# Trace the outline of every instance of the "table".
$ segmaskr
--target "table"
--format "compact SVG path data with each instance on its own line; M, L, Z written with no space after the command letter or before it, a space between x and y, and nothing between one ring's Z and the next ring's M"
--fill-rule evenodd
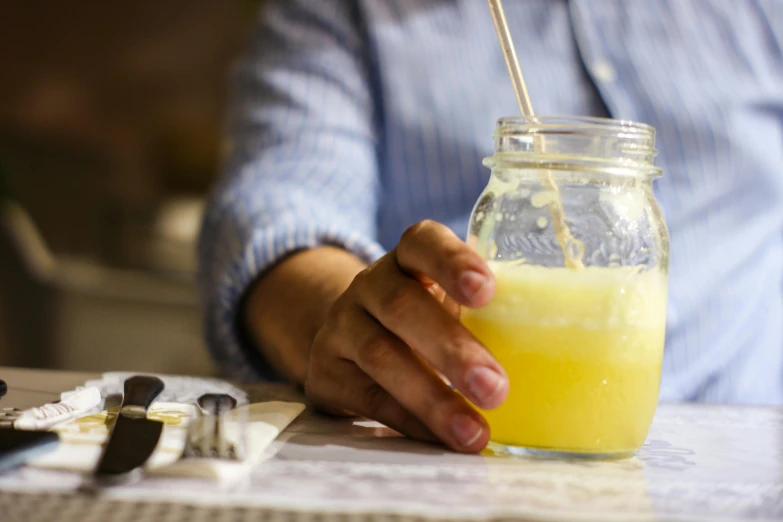
M58 488L34 493L3 490L4 477L0 475L0 520L147 521L208 520L212 522L254 520L362 521L445 520L783 520L783 409L772 407L727 406L661 404L646 445L633 459L610 462L568 462L459 455L436 446L410 441L370 421L330 419L308 411L280 436L270 449L270 458L260 464L243 486L227 491L206 483L183 482L176 490L162 491L153 480L137 484L118 497L90 498L72 493L79 481L66 474L58 478ZM96 375L0 368L0 377L8 382L10 391L0 406L26 406L57 398L59 390L71 389ZM294 389L258 385L246 388L255 402L270 395L300 398ZM14 472L33 482L52 471L24 469Z

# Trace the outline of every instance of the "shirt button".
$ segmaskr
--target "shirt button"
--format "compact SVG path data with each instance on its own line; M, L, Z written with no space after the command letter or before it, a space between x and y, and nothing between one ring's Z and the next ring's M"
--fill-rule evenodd
M601 82L608 83L612 82L616 79L617 75L617 71L609 62L603 61L598 61L594 63L591 69L592 73L596 80Z

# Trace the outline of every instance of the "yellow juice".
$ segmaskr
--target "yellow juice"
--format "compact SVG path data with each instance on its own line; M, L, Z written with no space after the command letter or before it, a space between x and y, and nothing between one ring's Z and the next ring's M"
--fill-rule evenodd
M508 373L511 388L507 399L499 408L483 412L490 425L492 441L499 444L529 449L586 454L622 455L636 451L644 443L657 405L664 343L667 287L665 275L656 270L644 272L631 267L613 268L590 267L580 270L505 263L491 263L496 279L496 293L490 305L478 310L463 309L462 322L494 355Z

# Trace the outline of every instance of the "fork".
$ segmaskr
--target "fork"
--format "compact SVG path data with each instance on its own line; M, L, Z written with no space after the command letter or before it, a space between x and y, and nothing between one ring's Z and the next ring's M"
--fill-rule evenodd
M237 404L236 399L227 394L205 394L198 398L197 403L199 407L200 416L191 423L184 453L185 457L205 458L216 458L234 460L238 460L239 456L235 445L227 441L224 434L223 423L224 414L234 409Z

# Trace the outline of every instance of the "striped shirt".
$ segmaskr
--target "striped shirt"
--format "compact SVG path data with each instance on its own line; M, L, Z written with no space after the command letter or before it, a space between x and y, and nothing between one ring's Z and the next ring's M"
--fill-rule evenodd
M206 334L213 356L226 372L243 379L272 378L273 373L239 334L237 312L248 285L270 265L294 250L335 243L371 262L393 246L406 227L424 218L437 219L464 237L470 210L489 178L481 159L492 154L492 133L496 118L518 112L485 0L268 0L246 58L236 68L232 108L228 123L231 150L221 179L208 205L199 245L200 281L205 303ZM648 123L657 128L658 164L666 174L655 182L656 195L665 212L671 235L670 296L661 396L665 400L783 404L783 0L506 0L505 9L537 114L609 116Z

